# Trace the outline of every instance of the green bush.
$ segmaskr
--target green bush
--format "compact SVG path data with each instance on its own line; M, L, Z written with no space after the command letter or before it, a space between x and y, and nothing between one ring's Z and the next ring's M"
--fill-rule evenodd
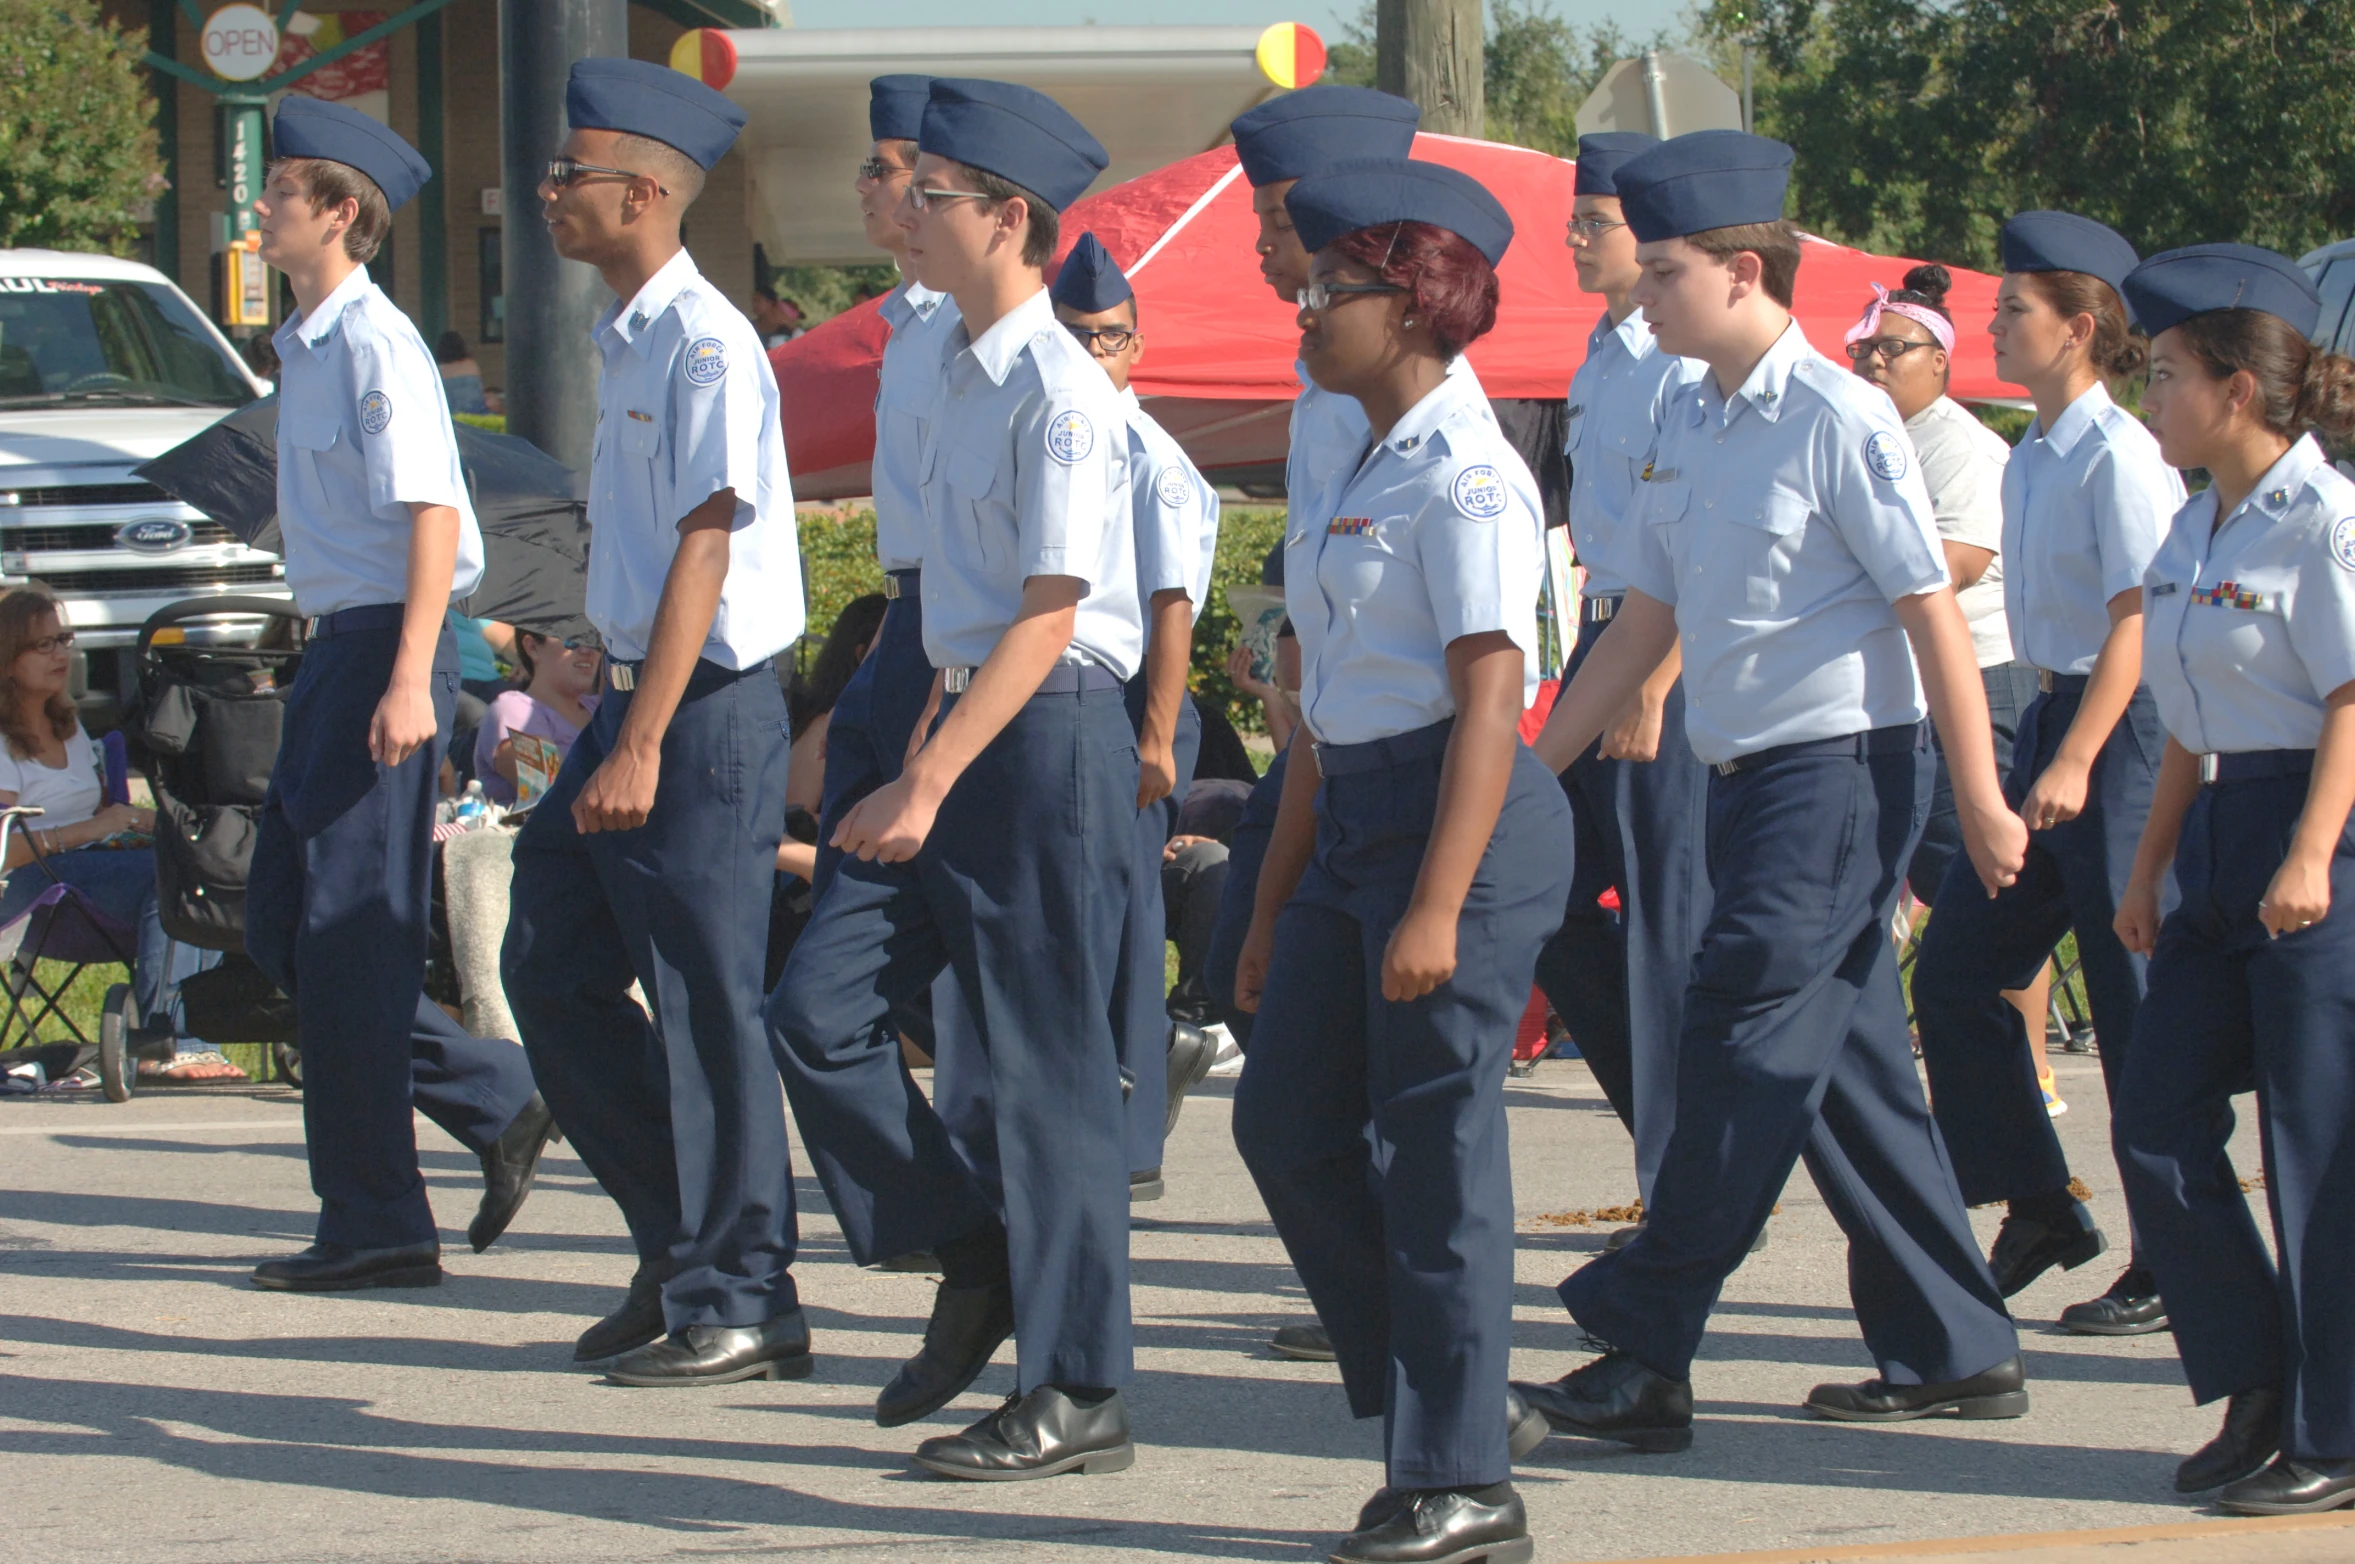
M45 247L128 255L138 236L139 210L167 190L141 57L146 47L145 30L126 30L101 16L92 0L0 0L0 248Z

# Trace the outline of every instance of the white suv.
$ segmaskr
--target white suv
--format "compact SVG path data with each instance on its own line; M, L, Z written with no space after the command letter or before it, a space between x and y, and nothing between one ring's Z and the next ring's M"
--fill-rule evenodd
M277 556L245 547L227 529L133 475L132 470L270 390L244 366L229 342L178 288L152 267L104 256L29 249L0 251L0 587L40 579L63 601L94 696L127 694L132 685L131 652L141 622L167 603L213 594L287 596ZM190 624L186 636L197 642L251 642L262 621L226 618Z

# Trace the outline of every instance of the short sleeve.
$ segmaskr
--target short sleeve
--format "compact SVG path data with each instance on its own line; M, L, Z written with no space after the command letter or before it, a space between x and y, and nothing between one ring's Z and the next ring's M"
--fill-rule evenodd
M0 740L0 791L21 799L25 781L22 765L9 750L4 740Z
M1193 593L1196 557L1196 520L1201 508L1195 475L1181 462L1157 460L1150 444L1139 438L1130 443L1130 481L1136 520L1136 554L1140 584L1148 596L1168 589Z
M2170 481L2170 470L2155 458L2138 462L2112 444L2090 464L2084 484L2091 508L2104 602L2141 584L2181 498Z
M381 330L354 311L347 311L343 355L354 418L350 428L363 457L371 511L380 513L408 505L466 506L451 417L441 378L421 342Z
M1078 578L1090 592L1099 585L1108 555L1104 536L1114 526L1135 527L1133 514L1114 514L1114 495L1126 500L1127 425L1109 399L1050 384L1040 396L1030 399L1015 431L1018 576L1026 580L1039 575Z
M1838 535L1884 597L1892 603L1946 585L1950 579L1933 516L1933 505L1911 442L1895 419L1868 416L1827 418L1818 454L1827 483L1825 512Z
M2320 527L2301 567L2287 625L2291 645L2312 681L2316 699L2323 700L2355 678L2355 514L2348 514Z
M2001 554L2003 518L2001 489L2003 464L1990 458L1968 430L1956 428L1944 419L1926 425L1915 443L1933 508L1933 522L1941 539Z
M1516 605L1522 596L1535 603L1536 544L1543 522L1514 474L1475 451L1472 459L1456 461L1434 473L1434 485L1415 523L1415 557L1423 577L1442 646L1469 635L1506 632L1519 644L1533 622L1529 609Z
M761 379L768 369L749 333L714 333L682 314L687 336L673 366L670 400L672 411L672 492L678 515L665 519L674 526L713 495L731 489L737 499L730 530L741 530L757 519L755 501L760 492L760 447L767 402Z

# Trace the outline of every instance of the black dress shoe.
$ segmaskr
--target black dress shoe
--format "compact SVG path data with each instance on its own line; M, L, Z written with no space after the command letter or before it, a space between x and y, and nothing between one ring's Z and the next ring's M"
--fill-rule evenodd
M877 1399L875 1419L879 1427L899 1426L931 1414L963 1392L986 1366L997 1349L1012 1333L1015 1319L1010 1281L969 1288L952 1287L944 1281L938 1289L919 1354L904 1363Z
M2002 1297L2009 1298L2023 1290L2054 1265L2071 1271L2106 1252L2107 1241L2086 1204L2072 1201L2065 1220L2049 1221L2026 1215L2006 1215L1987 1261Z
M2179 1465L2174 1484L2177 1493L2196 1494L2236 1483L2261 1473L2281 1450L2282 1393L2276 1387L2257 1387L2231 1395L2219 1434Z
M1160 1200L1164 1195L1165 1187L1160 1168L1156 1167L1148 1170L1132 1171L1130 1179L1129 1194L1132 1204Z
M1987 1370L1961 1381L1932 1385L1893 1385L1878 1378L1856 1385L1834 1384L1818 1385L1804 1404L1819 1417L1842 1422L1879 1423L1906 1421L1943 1412L1965 1419L2004 1419L2021 1417L2030 1409L2022 1359L2015 1355Z
M466 1234L473 1250L479 1253L489 1248L505 1232L529 1195L544 1148L561 1135L545 1102L536 1092L489 1149L480 1154L486 1189Z
M1165 1137L1174 1132L1186 1096L1206 1079L1216 1059L1217 1041L1201 1028L1185 1021L1172 1021L1167 1062L1168 1109L1165 1124Z
M594 1363L611 1359L660 1339L666 1333L660 1282L642 1268L631 1280L626 1297L620 1307L590 1327L576 1341L574 1360L579 1363Z
M2302 1460L2283 1455L2256 1474L2226 1488L2214 1501L2223 1509L2239 1514L2271 1516L2319 1513L2355 1504L2355 1459Z
M1327 1555L1334 1564L1469 1564L1482 1559L1494 1564L1523 1564L1534 1556L1522 1501L1508 1482L1488 1488L1391 1491L1384 1516L1344 1537Z
M1692 1400L1690 1383L1662 1377L1624 1353L1613 1350L1552 1383L1513 1382L1511 1388L1544 1417L1554 1432L1615 1441L1646 1453L1672 1453L1688 1449L1692 1441Z
M1517 1462L1535 1450L1549 1434L1550 1426L1544 1417L1516 1390L1508 1386L1506 1402L1507 1439L1509 1458ZM1365 1529L1362 1520L1359 1529Z
M1620 1227L1607 1236L1603 1245L1602 1252L1613 1253L1623 1248L1643 1231L1644 1224L1640 1220L1636 1223Z
M2151 1273L2135 1267L2124 1272L2101 1297L2064 1308L2058 1322L2070 1332L2093 1335L2121 1336L2151 1333L2168 1328L2168 1315Z
M959 1434L932 1438L920 1443L913 1462L942 1476L979 1481L1018 1481L1048 1477L1075 1470L1091 1475L1125 1470L1135 1461L1124 1404L1116 1392L1092 1406L1083 1406L1055 1385L1046 1385L1026 1394L1010 1395L998 1409Z
M438 1286L442 1280L438 1240L408 1246L365 1249L319 1242L291 1257L264 1262L251 1275L252 1284L264 1289L303 1292L327 1292L382 1288L418 1288Z
M809 1332L802 1313L797 1307L754 1327L694 1325L622 1355L606 1371L619 1384L644 1387L673 1387L730 1383L757 1378L782 1380L806 1378L813 1370Z
M1297 1361L1336 1362L1337 1356L1329 1335L1319 1320L1304 1324L1290 1325L1277 1329L1270 1341L1270 1350L1277 1356Z

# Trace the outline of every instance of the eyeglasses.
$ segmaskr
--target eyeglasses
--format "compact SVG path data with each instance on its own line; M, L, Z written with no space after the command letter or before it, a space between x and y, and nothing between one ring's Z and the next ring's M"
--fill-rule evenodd
M646 178L651 180L652 176L625 170L582 163L568 157L557 157L548 164L546 174L547 182L554 188L561 190L571 187L585 176L596 175L632 180ZM655 186L659 194L668 195L668 191L657 182Z
M1886 337L1856 341L1846 345L1846 354L1852 361L1861 362L1877 353L1885 362L1894 363L1908 353L1919 348L1935 347L1936 343Z
M1570 237L1591 242L1610 230L1627 226L1624 222L1591 216L1568 220L1567 229Z
M1296 303L1303 311L1322 312L1339 298L1352 295L1403 294L1410 291L1405 287L1383 283L1327 283L1314 282L1296 291Z
M70 630L56 633L47 637L27 641L22 644L21 651L44 655L72 648L76 643L76 634Z
M988 202L995 198L983 193L910 186L908 197L913 207L920 212L930 210L934 202L950 202L966 199Z
M1115 356L1127 350L1136 334L1132 328L1108 328L1092 329L1066 324L1066 331L1094 356Z
M912 175L914 168L886 162L883 158L870 155L859 164L857 172L860 179L870 182L881 182L893 175Z

